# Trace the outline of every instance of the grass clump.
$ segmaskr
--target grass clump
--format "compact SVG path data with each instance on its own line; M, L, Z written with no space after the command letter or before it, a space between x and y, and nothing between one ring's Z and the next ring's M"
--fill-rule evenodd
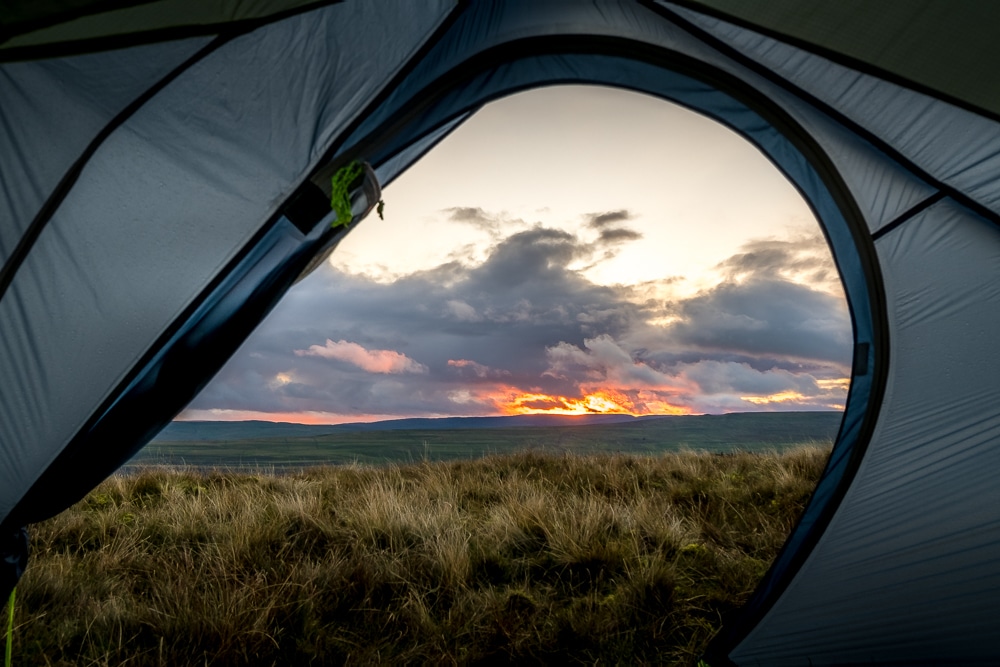
M14 664L93 665L424 663L444 664L641 663L651 664L692 663L726 614L746 601L804 507L829 452L804 447L784 454L669 454L655 457L516 454L479 460L384 467L327 467L280 475L152 470L110 478L74 507L32 530L32 561L19 587Z

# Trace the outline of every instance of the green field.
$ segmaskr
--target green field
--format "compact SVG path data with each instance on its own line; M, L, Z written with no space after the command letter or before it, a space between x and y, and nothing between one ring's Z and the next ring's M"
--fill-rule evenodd
M286 426L290 435L274 437L280 426L261 425L262 437L247 437L249 426L219 427L217 433L239 433L239 439L167 441L156 440L131 461L131 465L178 465L239 468L268 467L284 468L324 464L366 463L376 464L465 459L523 451L584 454L626 453L644 455L686 450L720 452L739 450L754 451L781 451L797 445L810 444L826 447L833 443L842 415L835 412L787 412L647 418L622 423L554 426L518 426L503 428L455 428L456 420L440 420L442 428L433 428L433 420L428 420L429 427L416 429L339 431L323 433L323 427ZM301 435L312 430L317 435Z

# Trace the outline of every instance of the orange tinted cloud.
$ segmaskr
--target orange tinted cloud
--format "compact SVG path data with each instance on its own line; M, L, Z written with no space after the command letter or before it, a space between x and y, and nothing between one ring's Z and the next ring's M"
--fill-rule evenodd
M313 345L306 350L295 350L296 356L315 356L343 361L371 373L382 374L420 373L428 373L428 368L403 354L392 350L368 350L356 343L341 340L337 342L327 339L325 346Z

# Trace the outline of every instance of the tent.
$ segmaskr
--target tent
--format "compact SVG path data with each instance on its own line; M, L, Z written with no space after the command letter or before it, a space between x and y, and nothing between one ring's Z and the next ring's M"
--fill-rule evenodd
M392 180L482 105L513 92L560 82L609 85L660 96L715 119L756 145L798 188L821 222L843 281L852 316L855 352L850 393L833 454L803 517L745 609L725 627L706 657L711 664L999 664L1000 589L1000 361L993 332L1000 330L1000 95L997 3L918 0L803 2L792 0L497 0L493 1L123 0L11 1L0 16L0 547L3 554L0 592L5 598L25 564L24 526L65 509L131 456L190 400L311 262L334 246L345 228L330 204L330 177L357 160L372 166L351 184L353 213L362 217Z

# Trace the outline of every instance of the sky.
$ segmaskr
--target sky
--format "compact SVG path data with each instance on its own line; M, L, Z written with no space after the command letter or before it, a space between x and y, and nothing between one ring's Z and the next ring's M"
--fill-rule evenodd
M837 271L817 221L794 188L755 147L716 122L656 98L610 88L563 86L521 93L487 105L383 190L384 221L373 215L355 225L327 262L293 288L179 419L259 419L308 423L336 423L396 418L554 413L700 414L768 410L840 410L847 394L852 342L850 319Z

